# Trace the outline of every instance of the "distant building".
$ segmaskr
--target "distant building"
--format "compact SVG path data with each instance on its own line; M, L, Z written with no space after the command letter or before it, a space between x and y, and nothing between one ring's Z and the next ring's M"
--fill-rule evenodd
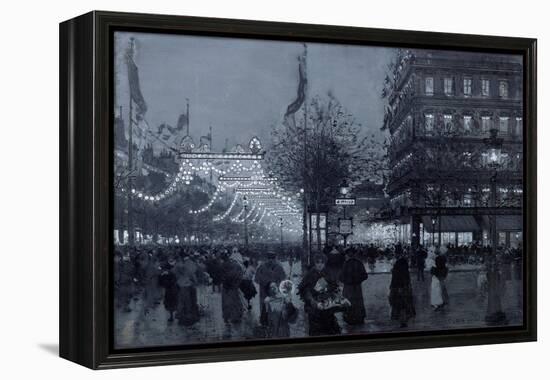
M421 50L417 51L400 51L392 78L387 76L383 95L388 101L383 127L390 132L389 154L391 173L386 190L390 197L390 218L397 228L399 239L406 243L439 244L465 244L475 241L490 244L490 215L497 214L497 228L500 245L516 246L522 242L522 136L523 132L522 83L522 72L521 56ZM496 129L503 144L500 153L490 150L487 139L491 129ZM496 171L496 207L491 207L491 179Z

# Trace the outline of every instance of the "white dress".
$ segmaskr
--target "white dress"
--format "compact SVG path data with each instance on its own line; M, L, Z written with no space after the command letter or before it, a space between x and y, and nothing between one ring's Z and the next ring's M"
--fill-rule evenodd
M434 275L432 275L431 292L431 305L435 307L443 305L444 302L442 288L440 280Z

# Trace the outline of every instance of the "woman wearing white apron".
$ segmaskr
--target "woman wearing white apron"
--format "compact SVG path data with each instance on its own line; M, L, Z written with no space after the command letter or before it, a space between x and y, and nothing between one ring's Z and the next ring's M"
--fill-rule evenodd
M448 274L448 269L446 265L446 260L445 256L439 254L439 252L437 252L430 257L429 256L431 269L430 271L432 275L431 292L431 306L436 310L438 310L448 303L448 296L445 281Z

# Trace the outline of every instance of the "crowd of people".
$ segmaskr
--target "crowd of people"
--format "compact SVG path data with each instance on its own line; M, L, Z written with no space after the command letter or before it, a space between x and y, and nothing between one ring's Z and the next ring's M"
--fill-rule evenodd
M420 245L416 249L396 243L392 246L360 245L343 248L329 245L312 257L310 265L301 265L299 248L276 251L273 246L267 246L261 251L241 253L239 247L155 246L118 247L115 252L114 270L115 306L123 312L130 312L139 299L140 311L146 315L162 305L168 313L168 322L190 327L200 320L208 306L198 302L197 290L201 288L210 294L218 293L221 297L221 311L225 324L239 324L255 302L259 303L258 323L264 336L282 338L291 336L290 325L296 322L299 312L295 295L302 301L306 322L307 334L311 336L340 334L341 328L336 313L342 313L342 320L350 326L365 324L366 314L362 284L370 277L366 268L376 265L378 260L391 260L391 276L388 299L392 321L405 328L416 313L410 270L416 271L416 281L425 281L426 272L431 276L430 302L435 312L444 309L449 302L446 280L449 273L449 265L464 262L482 262L491 247L444 247L427 249ZM499 251L506 261L521 258L521 249ZM301 273L300 279L294 285L292 271L299 266ZM287 270L281 264L288 261Z
M483 264L486 257L493 254L491 245L483 245L478 242L474 241L470 243L458 245L452 244L447 244L443 245L439 248L446 256L450 265L465 264ZM421 249L427 250L429 248L422 245L414 249L408 244L395 243L382 245L378 244L368 244L354 245L353 248L357 250L362 260L369 262L376 262L377 260L384 259L390 260L395 258L396 253L412 257ZM509 247L501 246L497 247L497 251L503 262L508 263L522 259L522 245L514 247ZM414 266L414 259L410 261ZM430 249L436 249L432 245Z
M116 250L114 267L115 302L117 307L124 312L130 312L135 301L141 300L140 308L145 315L155 308L162 304L169 314L168 323L176 322L183 326L192 326L200 320L203 311L198 301L197 291L200 286L207 288L210 293L220 293L223 321L228 324L240 323L246 311L252 309L251 303L255 298L259 298L260 314L259 322L265 329L266 335L272 337L284 337L290 335L289 324L296 320L297 310L292 301L293 286L284 283L292 275L284 270L274 251L270 250L265 256L243 257L238 248L180 247L173 246L157 247L140 246L127 249L123 247ZM286 259L292 263L293 258L287 255Z

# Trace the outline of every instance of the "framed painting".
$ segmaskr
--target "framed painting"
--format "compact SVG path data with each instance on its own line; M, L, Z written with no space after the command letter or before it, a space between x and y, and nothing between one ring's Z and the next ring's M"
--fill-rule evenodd
M107 12L92 12L60 24L60 356L92 368L107 368L528 341L536 340L536 40L532 39Z

